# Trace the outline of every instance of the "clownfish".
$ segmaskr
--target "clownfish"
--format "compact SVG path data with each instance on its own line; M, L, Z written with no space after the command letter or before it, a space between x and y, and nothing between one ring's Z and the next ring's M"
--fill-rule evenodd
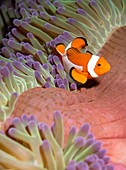
M56 45L56 49L59 54L60 54L62 58L62 62L65 70L71 77L73 80L79 83L84 84L89 79L98 77L108 72L111 68L110 64L106 61L104 57L102 56L93 55L90 51L86 51L86 53L82 53L80 50L85 47L88 46L86 39L82 37L76 37L66 48L65 45L61 43Z

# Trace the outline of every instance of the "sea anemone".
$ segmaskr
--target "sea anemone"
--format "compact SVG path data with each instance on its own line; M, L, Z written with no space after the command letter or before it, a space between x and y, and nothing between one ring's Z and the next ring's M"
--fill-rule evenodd
M108 170L113 170L113 166L109 163L109 158L105 156L106 150L101 148L102 143L96 140L93 135L90 131L90 127L88 123L85 123L76 133L76 127L71 127L65 146L63 148L64 140L64 130L63 119L59 111L55 111L54 116L54 122L50 129L47 124L43 123L39 123L34 116L27 117L26 115L22 115L21 119L17 117L14 118L12 122L13 124L8 130L7 134L0 133L0 168L5 169L20 170L24 169L33 170L75 170L73 169L80 170L84 169L87 170L92 170L96 169L99 170L103 169Z
M16 0L14 7L12 6L10 10L6 10L8 6L1 6L0 24L1 28L0 40L1 42L0 71L0 120L5 122L0 124L7 126L10 120L17 115L21 117L22 112L32 113L42 121L46 113L48 113L48 117L52 117L52 113L57 107L57 102L60 110L60 101L67 103L61 109L62 113L68 121L67 127L72 125L70 124L80 125L84 122L89 122L96 137L104 142L110 156L113 162L124 163L126 157L124 153L126 152L125 137L126 118L125 117L125 104L126 100L125 93L125 88L126 84L125 77L125 66L126 60L125 56L126 52L125 47L126 42L125 38L126 26L126 0L115 1L86 0L64 1ZM54 48L56 44L62 42L66 45L74 38L78 36L82 36L86 38L89 44L88 49L93 53L105 56L110 63L111 63L112 69L109 74L100 78L95 81L91 82L92 87L78 89L77 85L64 70L63 66ZM41 110L42 106L38 101L42 101L48 104L43 113L38 115L38 110ZM46 100L48 98L49 94L48 88L54 90L55 94L54 99ZM50 106L49 101L53 104L52 111L47 112ZM70 102L64 98L59 93L63 93ZM3 28L8 27L8 34ZM62 88L60 91L55 87ZM43 95L38 95L41 91ZM73 95L75 100L72 99ZM36 93L36 88L38 92Z
M78 36L84 36L87 40L89 45L88 50L94 53L98 53L101 48L105 43L107 39L111 32L117 28L125 25L125 16L126 4L124 0L119 3L112 1L102 1L104 2L92 0L84 2L80 0L68 2L66 1L51 1L47 0L43 2L39 0L34 1L32 0L25 0L23 1L15 1L15 11L10 8L7 11L7 6L2 6L1 9L2 14L1 17L1 22L5 20L5 25L11 24L11 27L9 27L9 31L6 35L6 37L1 40L2 44L1 53L0 60L1 58L0 68L1 82L2 88L6 89L6 91L1 90L0 95L2 99L1 103L2 107L0 110L2 110L1 115L1 121L4 120L12 113L13 109L9 109L9 114L4 108L8 109L12 94L16 92L18 96L23 92L31 88L42 86L43 88L56 87L63 88L69 90L76 91L77 85L64 70L63 66L57 55L54 51L54 48L57 43L62 43L67 44L74 38ZM13 20L13 24L9 22ZM13 103L14 104L16 100L14 100Z

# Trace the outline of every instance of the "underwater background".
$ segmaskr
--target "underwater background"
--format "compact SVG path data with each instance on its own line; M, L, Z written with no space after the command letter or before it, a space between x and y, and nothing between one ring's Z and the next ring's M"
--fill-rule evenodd
M0 170L21 170L25 169L30 170L101 170L126 169L126 109L125 105L126 99L126 80L125 76L126 70L126 0L115 0L53 0L19 0L11 1L0 1L0 97ZM111 65L110 72L101 77L92 80L81 86L74 81L65 70L55 49L55 45L59 43L63 43L67 46L75 37L86 37L88 44L88 50L95 54L104 56Z

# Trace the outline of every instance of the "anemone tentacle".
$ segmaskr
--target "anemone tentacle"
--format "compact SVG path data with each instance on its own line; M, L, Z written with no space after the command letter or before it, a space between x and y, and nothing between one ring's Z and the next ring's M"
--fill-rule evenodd
M63 43L66 45L70 42L72 38L79 36L84 36L87 40L89 45L88 49L93 53L98 53L101 48L105 43L108 37L112 31L119 27L125 26L126 24L125 15L126 17L126 4L124 0L117 2L113 0L112 1L90 0L84 1L80 0L66 1L43 1L39 0L21 1L15 0L15 9L13 9L13 6L7 10L7 6L1 6L0 23L1 28L0 41L2 45L0 58L2 62L0 64L1 86L4 86L5 92L0 91L2 107L1 109L8 106L10 101L10 97L13 92L17 92L19 96L23 92L31 88L41 86L45 88L48 87L55 87L64 88L72 91L77 89L77 85L64 70L61 62L59 60L56 64L54 57L57 55L53 53L54 46L58 43ZM9 69L7 65L9 63L11 63L11 70L8 77L7 75L1 73L3 69ZM5 30L3 29L5 25L8 26L9 31L6 35L6 38L2 39L5 35ZM45 67L49 67L49 69L45 69ZM1 114L4 112L2 110Z
M109 158L105 156L106 150L102 149L101 142L96 140L90 131L90 125L87 123L82 126L77 133L75 127L71 127L70 131L68 135L68 141L66 145L64 145L64 128L63 117L59 111L55 111L54 116L54 122L50 128L47 124L38 122L34 116L27 117L24 113L21 118L16 117L13 119L12 126L8 130L8 135L6 134L0 133L0 167L6 169L10 169L14 170L15 169L20 170L24 169L33 170L68 170L71 168L81 170L83 166L87 169L91 170L97 167L97 170L103 168L107 170L113 170L113 166L109 162Z

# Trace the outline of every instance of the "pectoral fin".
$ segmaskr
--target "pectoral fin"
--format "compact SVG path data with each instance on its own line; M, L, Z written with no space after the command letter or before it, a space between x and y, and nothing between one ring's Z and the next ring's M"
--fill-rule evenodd
M86 83L87 79L87 76L85 75L80 71L79 71L73 67L74 68L71 68L70 72L70 76L76 81L79 83L83 84Z
M81 53L77 48L72 47L68 49L66 53L68 57L71 56L73 57Z

